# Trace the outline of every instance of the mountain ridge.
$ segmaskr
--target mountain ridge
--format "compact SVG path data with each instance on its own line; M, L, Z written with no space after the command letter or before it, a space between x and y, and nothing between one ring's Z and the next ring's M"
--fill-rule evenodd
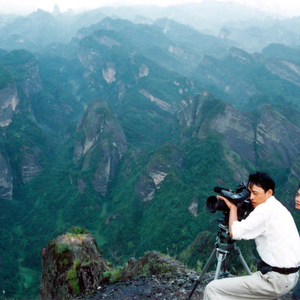
M293 194L297 187L300 176L299 166L300 112L299 106L300 90L296 83L298 62L297 53L292 47L271 45L261 53L250 53L220 38L208 37L208 45L195 30L167 19L160 19L151 24L135 24L129 21L107 18L78 32L83 34L66 41L65 45L54 43L33 52L17 49L0 51L0 90L4 120L1 128L0 161L4 172L0 173L1 239L7 242L1 247L0 266L1 289L6 291L5 297L32 298L36 297L41 271L40 259L45 243L76 225L88 228L94 236L105 257L117 265L132 257L142 257L146 251L153 250L179 257L194 268L198 261L205 261L210 248L206 249L218 227L216 220L221 213L211 214L205 207L207 197L212 194L214 185L233 189L252 172L259 170L268 171L277 182L276 195L293 213ZM255 255L251 244L242 244L247 262L252 263ZM196 251L198 243L203 241L202 252ZM139 36L147 33L147 38L144 42ZM203 42L202 49L194 49ZM185 45L186 40L194 39Z

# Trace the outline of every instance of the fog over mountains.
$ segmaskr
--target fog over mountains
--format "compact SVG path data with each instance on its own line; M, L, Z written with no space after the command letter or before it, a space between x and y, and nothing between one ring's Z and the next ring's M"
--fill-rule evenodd
M238 4L211 1L201 3L161 8L156 6L108 7L77 13L70 11L62 14L57 6L52 13L38 10L26 16L0 15L0 246L0 291L0 299L37 299L39 291L42 250L50 240L76 226L86 227L94 236L105 258L115 264L120 264L130 257L140 257L147 251L155 250L175 256L191 267L207 259L207 243L212 240L218 229L217 216L209 213L205 207L206 198L213 193L214 186L223 186L233 189L252 172L259 170L267 171L277 181L276 195L295 215L296 222L300 226L300 219L294 211L293 197L300 178L300 17L284 18ZM256 255L250 243L241 245L247 254L245 258L250 265Z

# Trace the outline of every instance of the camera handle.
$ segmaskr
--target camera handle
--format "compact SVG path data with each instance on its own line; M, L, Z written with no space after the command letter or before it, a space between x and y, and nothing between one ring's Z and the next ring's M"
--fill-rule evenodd
M243 257L241 251L235 244L235 242L230 243L224 242L226 243L221 243L220 238L220 232L219 232L215 246L216 246L212 252L208 260L196 282L191 292L187 298L185 299L190 300L192 296L198 285L202 280L202 279L210 265L215 255L216 255L218 263L217 264L214 280L218 279L220 275L222 264L225 260L227 255L230 251L233 251L239 258L246 271L250 276L252 273L246 262ZM221 249L221 247L223 248L225 249Z

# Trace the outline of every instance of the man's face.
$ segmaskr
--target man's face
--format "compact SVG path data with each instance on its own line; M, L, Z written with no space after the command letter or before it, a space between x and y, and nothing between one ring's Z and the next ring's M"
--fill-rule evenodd
M299 189L296 195L295 200L295 207L296 209L300 209L300 189Z
M273 192L270 188L266 193L263 188L259 187L254 184L251 188L249 186L248 188L250 192L250 199L253 207L255 208L259 205L265 202L266 202L267 199L273 195ZM300 205L299 208L300 210Z

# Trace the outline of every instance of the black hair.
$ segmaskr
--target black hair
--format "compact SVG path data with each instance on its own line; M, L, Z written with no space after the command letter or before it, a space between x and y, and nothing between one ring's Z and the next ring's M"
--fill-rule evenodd
M250 174L248 180L248 186L251 188L255 185L262 188L266 193L270 188L273 192L274 195L275 189L275 181L266 173L262 172L258 172L254 174Z
M298 189L300 189L300 183L299 181Z

